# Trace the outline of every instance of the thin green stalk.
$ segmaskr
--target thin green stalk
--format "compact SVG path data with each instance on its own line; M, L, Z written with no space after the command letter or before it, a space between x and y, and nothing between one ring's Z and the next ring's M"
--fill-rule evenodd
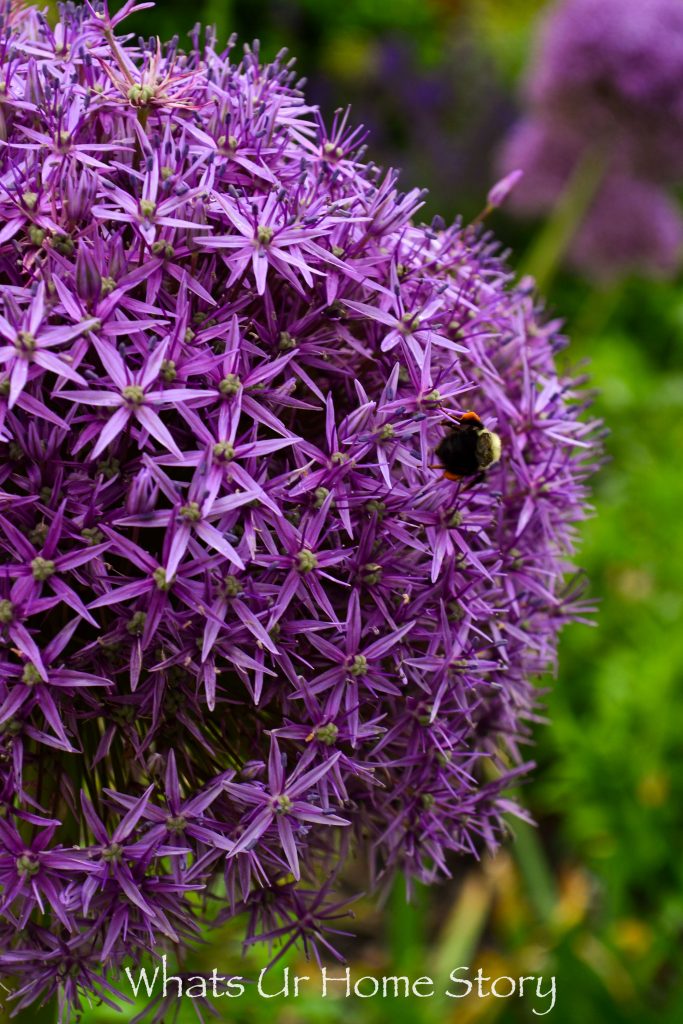
M510 850L518 865L523 879L527 887L530 901L541 921L546 924L551 921L558 898L553 872L548 862L536 827L515 816L509 815L506 819L513 837ZM519 788L509 790L506 794L509 799L524 807L523 795ZM499 769L490 763L486 769L488 777L493 779L499 776Z
M425 895L421 886L415 883L412 902L407 902L405 883L403 879L397 877L390 897L388 921L389 925L389 946L391 957L391 973L410 975L423 957L425 924ZM392 1008L392 1019L395 1024L421 1024L426 1018L425 1011L428 1007L423 1007L420 1000L410 999L405 1001L399 1000Z
M450 979L450 972L458 967L471 966L491 911L493 890L491 883L483 871L480 869L473 872L465 879L458 899L444 925L436 946L432 952L433 971L440 997L439 1006L448 1001L448 997L444 996Z
M515 820L512 830L514 834L514 840L511 849L527 887L529 899L541 921L546 924L551 921L558 898L554 879L538 836L537 829L523 821Z
M399 878L395 881L390 900L390 910L389 914L390 930L389 941L393 965L399 969L411 964L423 945L424 917L424 893L416 882L411 903L407 899L404 879Z
M520 268L520 275L533 275L540 291L547 291L563 258L582 223L604 175L606 163L602 150L590 149L579 162L563 193L525 257Z
M621 278L601 287L594 289L582 307L571 327L571 337L576 338L596 337L601 334L608 325L613 313L617 307L625 289L626 279Z

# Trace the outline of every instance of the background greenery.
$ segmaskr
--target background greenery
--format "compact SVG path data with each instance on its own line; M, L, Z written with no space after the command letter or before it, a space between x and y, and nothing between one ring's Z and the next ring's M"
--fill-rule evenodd
M549 306L567 319L572 364L588 358L599 411L610 427L609 461L595 485L596 517L587 524L581 559L600 605L597 629L577 625L565 631L559 675L547 700L551 726L538 729L534 754L540 766L523 794L540 827L517 829L517 841L480 867L454 865L455 882L435 892L421 892L409 907L398 890L382 911L369 901L356 907L355 940L347 948L355 975L411 969L446 979L451 967L470 962L490 975L555 974L559 992L553 1022L680 1022L683 1018L680 947L683 931L683 704L681 700L683 532L677 528L683 500L683 282L625 281L601 290L582 278L561 273L550 287ZM207 0L192 11L203 21L215 22L222 40L236 30L243 41L260 37L265 57L288 45L326 114L351 100L355 119L372 127L371 158L405 168L404 183L430 186L429 214L476 214L493 179L493 153L515 115L517 81L523 69L540 0ZM533 1020L534 1000L366 1000L261 1000L249 997L231 1004L226 1020L278 1024L393 1021L515 1022ZM244 974L258 970L258 957L241 962L237 932L218 934L184 966L191 970L218 966ZM164 0L156 10L135 16L131 25L142 34L185 35L191 14L182 0ZM513 264L521 263L535 231L497 214L491 226L514 249ZM104 1024L117 1016L101 1008L85 1014L84 1024ZM182 1022L196 1019L190 1000L176 1006Z

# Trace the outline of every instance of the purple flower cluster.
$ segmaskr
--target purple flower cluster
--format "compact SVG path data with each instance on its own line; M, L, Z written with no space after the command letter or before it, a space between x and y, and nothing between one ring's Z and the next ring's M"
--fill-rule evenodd
M551 208L584 158L594 158L604 163L604 176L570 254L576 265L609 278L631 270L670 273L679 265L683 240L683 217L667 190L683 176L683 5L677 0L559 0L550 10L539 30L535 59L526 83L527 116L514 128L502 153L503 169L522 168L526 174L513 200L521 213L541 213Z
M339 116L328 129L297 88L288 62L263 65L251 48L236 62L194 31L191 51L116 36L131 1L115 18L99 6L65 7L55 28L35 9L6 8L0 31L0 794L0 975L11 978L18 1007L59 992L65 1018L86 992L114 1002L120 965L170 945L191 944L204 920L246 915L246 940L299 941L325 952L338 914L332 883L349 849L363 850L374 885L399 872L428 882L448 873L448 855L496 846L510 805L501 791L527 767L520 754L538 703L532 678L553 666L559 629L585 607L565 581L596 455L596 426L581 415L588 401L577 382L557 374L558 324L539 320L529 286L514 287L491 239L478 228L413 223L422 198L362 159L362 135ZM503 439L503 459L474 487L445 480L430 465L451 413L472 407Z

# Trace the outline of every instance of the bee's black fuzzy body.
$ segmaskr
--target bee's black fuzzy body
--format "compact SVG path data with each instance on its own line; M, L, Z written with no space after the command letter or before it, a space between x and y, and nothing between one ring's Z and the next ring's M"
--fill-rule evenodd
M435 452L443 468L445 477L452 480L480 475L500 459L501 449L501 442L498 435L486 429L479 416L473 412L466 412L455 421L437 447Z

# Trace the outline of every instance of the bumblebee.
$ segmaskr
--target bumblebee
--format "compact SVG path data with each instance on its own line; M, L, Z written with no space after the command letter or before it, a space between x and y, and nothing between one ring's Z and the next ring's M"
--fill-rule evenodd
M501 456L502 444L499 435L487 429L478 415L472 411L468 411L461 415L453 417L454 423L449 425L449 430L436 448L435 453L440 461L440 466L431 468L442 468L444 478L455 481L465 477L474 477L481 478L491 466L498 462Z

